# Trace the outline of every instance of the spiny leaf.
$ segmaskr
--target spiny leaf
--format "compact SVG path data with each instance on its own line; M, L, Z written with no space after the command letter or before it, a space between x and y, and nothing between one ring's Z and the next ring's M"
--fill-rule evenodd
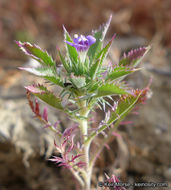
M102 63L105 58L108 52L110 47L111 47L112 43L116 36L115 33L112 38L103 49L99 52L95 58L95 59L99 59L101 56L102 60L103 58Z
M120 60L119 65L121 66L125 66L130 65L134 67L135 67L141 62L144 57L148 52L150 50L150 46L146 47L144 47L132 50L126 54L124 54L124 57Z
M79 76L71 75L71 80L72 82L78 89L84 87L86 84L85 77L81 76Z
M38 61L40 64L48 66L52 66L55 67L56 65L56 63L54 62L52 58L47 52L43 50L38 46L34 44L35 45L32 45L28 42L23 42L23 43L19 41L16 41L17 44L24 53L29 56Z
M39 98L43 101L55 108L62 110L64 109L61 103L61 99L53 94L53 93L47 90L47 88L42 85L31 85L33 86L29 86L25 87L27 90Z
M66 48L69 58L71 61L72 62L77 63L78 61L78 54L75 48L66 43ZM69 34L63 25L64 35L64 37L65 41L72 42L73 42L73 41Z
M63 83L59 77L55 76L44 76L44 78L53 83L62 87L64 87Z
M116 68L111 72L107 75L106 80L106 81L111 80L109 81L115 80L128 75L129 74L138 70L140 69L129 69L131 68L128 69L124 67L118 67Z
M128 114L134 107L137 102L138 102L140 97L141 97L141 92L135 96L129 95L121 99L115 111L111 113L109 118L107 122L102 126L98 129L98 131L92 133L85 142L85 144L92 140L96 135L100 133L113 123L115 122L119 122L125 118Z
M45 76L53 76L54 74L52 69L47 67L41 67L33 68L29 68L19 67L19 69L29 72L35 75L44 77Z
M90 71L90 77L94 80L95 77L98 70L99 66L101 63L100 59L99 59L91 66Z
M112 14L109 19L106 24L105 23L102 27L101 26L99 30L94 32L94 36L96 39L96 43L91 46L88 51L88 55L90 58L90 62L92 63L94 59L96 54L100 52L103 44L103 41L104 39L110 24L112 18Z
M94 97L99 97L116 95L128 94L129 93L125 90L116 85L112 84L105 84L101 86L100 86L97 91L97 95Z
M65 69L69 74L70 72L69 66L67 62L64 58L60 52L59 50L59 55L62 63Z
M37 76L43 77L44 79L49 80L49 81L62 87L63 87L63 82L61 80L57 75L56 71L54 71L54 69L50 67L45 67L31 68L27 68L19 67L19 69L29 72Z
M90 75L93 80L95 79L97 73L103 62L103 61L106 57L108 52L113 40L114 40L115 36L116 35L114 35L107 45L104 47L96 57L95 59L97 60L90 68Z
M47 126L56 133L57 132L56 127L55 128L56 122L53 126L48 120L48 111L46 106L43 110L43 112L41 115L40 111L39 104L36 98L35 102L32 101L30 95L30 91L27 90L27 97L29 104L31 108L31 109L37 118L44 123L47 128Z
M115 111L116 112L112 112L110 118L107 123L108 123L108 125L112 124L114 122L119 119L119 121L124 119L128 114L134 107L135 105L138 101L141 95L141 93L140 93L136 96L127 96L127 97L122 99L122 97L120 101L121 102L119 102L117 107Z

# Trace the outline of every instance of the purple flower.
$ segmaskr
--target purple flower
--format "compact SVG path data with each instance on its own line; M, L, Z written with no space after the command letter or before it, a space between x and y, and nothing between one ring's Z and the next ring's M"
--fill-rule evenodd
M84 35L77 36L79 35L75 34L74 37L73 42L65 41L66 43L74 47L75 47L78 52L87 51L90 46L96 42L96 40L93 36L89 35L85 37Z

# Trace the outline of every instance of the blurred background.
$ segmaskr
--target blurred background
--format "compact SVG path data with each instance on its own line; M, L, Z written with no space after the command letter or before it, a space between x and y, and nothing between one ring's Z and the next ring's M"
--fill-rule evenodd
M170 187L171 177L171 84L171 39L170 35L171 31L171 0L166 0L64 0L0 0L0 190L49 190L76 189L73 185L73 178L67 170L57 167L45 160L54 153L53 135L48 130L42 130L40 122L34 119L26 100L24 86L38 81L38 79L24 72L19 71L16 67L33 64L33 61L28 59L19 49L13 40L27 41L37 44L48 51L59 64L59 59L57 56L56 46L60 47L63 51L63 40L62 27L63 23L72 36L74 33L83 34L87 34L91 33L92 29L96 29L109 18L110 13L113 15L111 25L106 40L110 39L115 32L118 36L114 41L110 54L110 61L116 61L121 57L123 53L131 49L146 45L151 45L152 49L142 64L143 70L139 71L128 78L128 83L136 88L142 88L147 85L151 76L154 79L151 86L152 96L145 105L141 106L139 110L139 115L131 114L127 120L131 120L133 123L126 125L122 124L119 128L122 138L118 139L113 139L110 144L111 150L105 149L98 160L95 167L92 179L92 183L95 187L96 183L103 180L104 172L118 174L124 182L168 182ZM68 126L68 119L59 112L50 109L50 120L55 121L58 119L62 120L64 128ZM97 115L97 122L101 120L102 114ZM139 189L148 190L148 187Z

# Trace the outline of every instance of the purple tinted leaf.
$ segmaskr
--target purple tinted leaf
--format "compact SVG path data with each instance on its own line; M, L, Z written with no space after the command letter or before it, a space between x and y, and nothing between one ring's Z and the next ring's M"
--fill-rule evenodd
M46 92L44 91L40 88L39 89L36 85L32 85L30 86L25 86L26 89L32 93L41 94Z
M71 143L67 151L67 153L71 152L73 150L74 146L74 139L75 135L73 135L70 142Z
M36 115L40 116L40 110L38 100L36 98L35 103L35 111Z
M143 47L135 49L130 51L126 54L124 54L124 57L120 60L119 65L123 65L124 66L129 65L133 65L134 67L138 65L141 60L142 60L146 53L150 50L150 46L146 47Z
M64 166L64 167L69 169L73 167L71 166L67 163L62 163L57 166Z
M75 165L79 167L80 168L82 168L86 166L86 163L82 161L80 161L75 164Z
M55 141L54 142L55 147L57 150L58 151L61 153L62 152L61 148L57 145Z
M68 142L68 139L64 140L61 146L61 147L64 153L65 149L65 148Z
M16 43L25 54L31 57L39 62L44 65L51 66L56 66L56 64L53 60L51 56L45 51L43 50L38 46L34 44L35 45L32 45L28 42L23 42L23 43L19 41L16 41Z
M34 85L26 87L25 88L40 99L46 103L58 109L62 110L64 109L61 103L61 98L58 97L48 90L45 86L41 85Z
M125 54L124 53L124 58L128 58L130 61L130 62L139 58L144 55L144 54L146 50L146 48L144 47L140 47L140 48L129 51L127 55Z
M72 162L76 159L82 156L83 156L83 154L79 154L75 156L72 155L72 157L71 162Z
M76 132L74 131L78 129L78 127L79 126L75 125L71 127L66 129L65 130L63 133L63 138L68 138L74 133Z
M64 161L63 158L58 157L54 156L53 157L52 159L47 159L53 162L59 163Z
M58 122L55 122L54 127L56 130L58 125L59 125L60 121L56 121Z
M48 108L46 106L43 111L43 119L46 121L48 121Z

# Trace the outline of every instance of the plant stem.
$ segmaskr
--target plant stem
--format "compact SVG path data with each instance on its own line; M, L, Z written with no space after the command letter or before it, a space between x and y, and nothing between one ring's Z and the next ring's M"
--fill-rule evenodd
M84 154L86 166L86 171L84 176L85 186L85 190L90 190L91 180L91 173L92 173L89 166L89 155L90 143L86 143L88 144L84 144ZM84 140L84 142L87 140L88 136L87 137L88 133L88 124L87 119L82 119L84 120L80 120L80 126L81 132L83 136ZM88 115L90 110L86 107L86 101L82 101L80 104L81 109L80 111L80 115L84 117L87 117Z
M84 183L82 179L81 178L78 173L71 168L70 169L71 173L73 174L78 181L82 188L83 186L84 188Z

